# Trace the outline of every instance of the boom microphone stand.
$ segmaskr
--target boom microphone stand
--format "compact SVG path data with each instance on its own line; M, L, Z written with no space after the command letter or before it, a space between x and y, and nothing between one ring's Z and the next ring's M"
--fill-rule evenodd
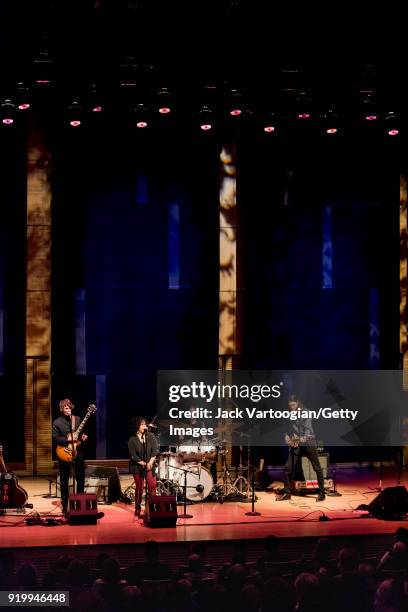
M148 474L147 465L147 453L146 434L146 430L143 435L143 460L145 464L143 468L144 483L145 491L145 509L144 513L141 518L143 518L145 522L147 518L148 491L147 474Z
M252 510L248 512L245 513L245 515L250 516L260 516L261 514L260 512L256 511L255 510L255 469L253 469L252 474L252 500L251 498L252 506Z
M72 447L72 477L73 485L72 491L74 495L76 492L75 468L76 453L77 453L76 445L74 441L73 423L73 419L75 418L71 413L70 422L70 432ZM68 479L68 495L69 493L69 477Z

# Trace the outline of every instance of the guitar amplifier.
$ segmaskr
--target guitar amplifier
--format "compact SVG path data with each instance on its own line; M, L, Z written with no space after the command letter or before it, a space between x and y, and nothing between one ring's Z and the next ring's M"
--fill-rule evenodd
M115 495L110 495L111 491L111 480L108 478L104 478L97 476L90 476L86 475L84 485L84 493L94 493L98 496L96 501L106 503L108 500L110 504L112 499L116 500L116 488L115 491ZM58 474L56 481L56 496L59 496L60 486L60 477ZM71 476L69 479L68 488L69 494L73 494L73 480Z
M308 481L317 481L317 477L308 458L305 456L302 457L302 462L303 480ZM328 478L329 466L329 453L319 453L319 460L322 468L323 474L323 478L326 479Z
M76 525L97 524L97 517L98 513L97 504L97 498L96 494L90 493L80 493L76 494L70 494L68 504L69 524Z
M100 491L93 490L92 492L98 493L98 500L112 503L119 500L122 493L119 472L117 467L100 466L95 464L86 464L86 470L85 472L89 487L94 486L98 486Z
M168 496L148 495L148 498L146 506L145 519L145 524L150 527L175 527L177 520L177 505L175 496Z

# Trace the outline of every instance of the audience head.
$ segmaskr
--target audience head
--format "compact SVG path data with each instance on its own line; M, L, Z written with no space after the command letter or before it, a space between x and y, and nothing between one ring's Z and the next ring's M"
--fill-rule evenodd
M148 561L157 561L159 558L159 547L158 542L153 540L150 540L145 543L144 549L145 557Z
M30 563L25 562L19 568L17 572L17 584L21 587L28 588L37 586L37 573L35 567Z
M117 560L112 558L108 558L103 562L101 576L102 580L107 583L115 583L120 582L121 578L120 566Z
M338 568L341 573L345 572L354 571L358 569L358 565L360 560L360 554L356 549L352 548L344 548L340 550L338 557Z

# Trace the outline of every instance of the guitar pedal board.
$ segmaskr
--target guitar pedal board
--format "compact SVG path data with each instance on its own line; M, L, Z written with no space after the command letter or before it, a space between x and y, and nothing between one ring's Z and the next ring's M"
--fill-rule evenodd
M316 491L318 490L318 483L316 479L311 479L309 480L301 480L303 481L296 480L291 482L291 487L293 494L301 495L302 493ZM325 478L324 482L325 491L334 489L334 484L333 479L329 479Z

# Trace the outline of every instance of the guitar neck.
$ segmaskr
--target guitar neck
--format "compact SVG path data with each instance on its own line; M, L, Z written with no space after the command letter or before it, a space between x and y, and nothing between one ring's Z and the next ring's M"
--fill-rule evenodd
M95 410L89 410L85 416L76 430L76 435L79 435L81 432L90 416L94 411Z

